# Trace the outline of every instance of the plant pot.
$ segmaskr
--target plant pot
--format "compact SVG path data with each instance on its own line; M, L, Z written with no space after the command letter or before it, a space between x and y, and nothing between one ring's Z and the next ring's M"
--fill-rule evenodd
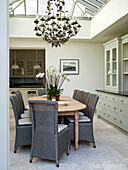
M47 100L51 100L54 99L55 101L59 101L60 99L60 94L59 96L55 96L53 95L49 97L48 96L47 94Z

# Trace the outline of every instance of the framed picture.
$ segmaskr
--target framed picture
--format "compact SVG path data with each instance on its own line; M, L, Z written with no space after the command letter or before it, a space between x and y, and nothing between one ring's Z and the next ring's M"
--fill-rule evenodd
M71 75L75 75L79 74L79 60L77 59L61 59L60 62L60 71L66 74Z

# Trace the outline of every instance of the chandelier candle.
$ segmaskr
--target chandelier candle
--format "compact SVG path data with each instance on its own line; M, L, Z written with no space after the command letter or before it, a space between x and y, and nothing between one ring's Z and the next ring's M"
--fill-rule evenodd
M72 21L68 15L68 11L65 11L65 1L63 0L48 0L47 5L47 13L46 11L47 17L43 16L39 19L37 18L34 22L36 25L34 31L36 31L36 35L40 37L45 41L46 41L52 45L52 47L59 47L66 42L73 36L75 36L78 32L81 26L76 20Z

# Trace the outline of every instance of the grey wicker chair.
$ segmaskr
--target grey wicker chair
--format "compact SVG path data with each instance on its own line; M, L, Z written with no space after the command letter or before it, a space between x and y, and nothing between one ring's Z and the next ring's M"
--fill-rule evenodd
M86 110L87 108L88 117L86 116L80 116L79 119L79 140L83 140L87 141L91 143L93 143L93 147L96 148L96 146L93 133L93 118L95 110L99 97L98 95L94 94L90 94L89 97L87 106ZM74 128L75 128L74 125L74 119L71 117L67 117L68 122L69 126L69 130L70 140L74 140L75 139Z
M46 95L47 91L46 89L39 89L38 92L38 96Z
M87 108L89 96L91 94L88 92L84 92L83 97L82 95L81 103L85 104L86 106L87 107L83 110L79 111L79 115L83 115L88 116L88 113L86 108Z
M21 117L22 118L30 118L31 117L30 112L30 111L25 108L23 99L22 95L20 91L16 91L15 94L17 99L18 105L19 103L19 108L17 109L20 109Z
M73 97L71 98L76 99L77 99L77 94L79 90L77 89L75 89L73 93Z
M66 149L67 153L68 156L69 152L69 129L68 125L58 124L58 102L54 101L38 100L39 101L34 100L30 100L29 102L30 112L31 110L32 124L32 143L30 159L30 164L32 161L33 157L37 157L56 161L56 166L59 167L59 160L61 155Z
M76 100L80 102L81 102L83 97L84 91L82 91L78 90L77 95L75 99Z
M31 119L27 118L25 119L21 119L20 105L19 104L17 101L17 97L15 96L11 96L10 99L14 113L15 120L16 134L15 138L14 153L16 153L17 147L19 147L25 145L31 144L32 138L32 128L31 123L32 125Z

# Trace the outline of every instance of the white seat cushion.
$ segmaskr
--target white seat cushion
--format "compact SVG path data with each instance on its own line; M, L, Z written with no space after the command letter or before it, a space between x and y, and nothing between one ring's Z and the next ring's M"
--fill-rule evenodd
M83 112L79 112L79 116L84 116L84 113Z
M68 125L62 124L58 124L58 133L64 129L68 127Z
M22 119L19 119L18 121L19 125L31 125L32 124L31 119L32 118L26 118Z
M23 114L21 114L21 118L30 118L31 116L30 111L29 110L25 110Z
M79 116L79 122L90 122L91 121L90 118L89 118L86 116ZM74 122L74 118L70 117L67 117L67 120L72 123Z
M31 115L29 114L21 114L21 118L31 118Z
M25 109L24 114L29 114L30 116L30 110L26 110Z

